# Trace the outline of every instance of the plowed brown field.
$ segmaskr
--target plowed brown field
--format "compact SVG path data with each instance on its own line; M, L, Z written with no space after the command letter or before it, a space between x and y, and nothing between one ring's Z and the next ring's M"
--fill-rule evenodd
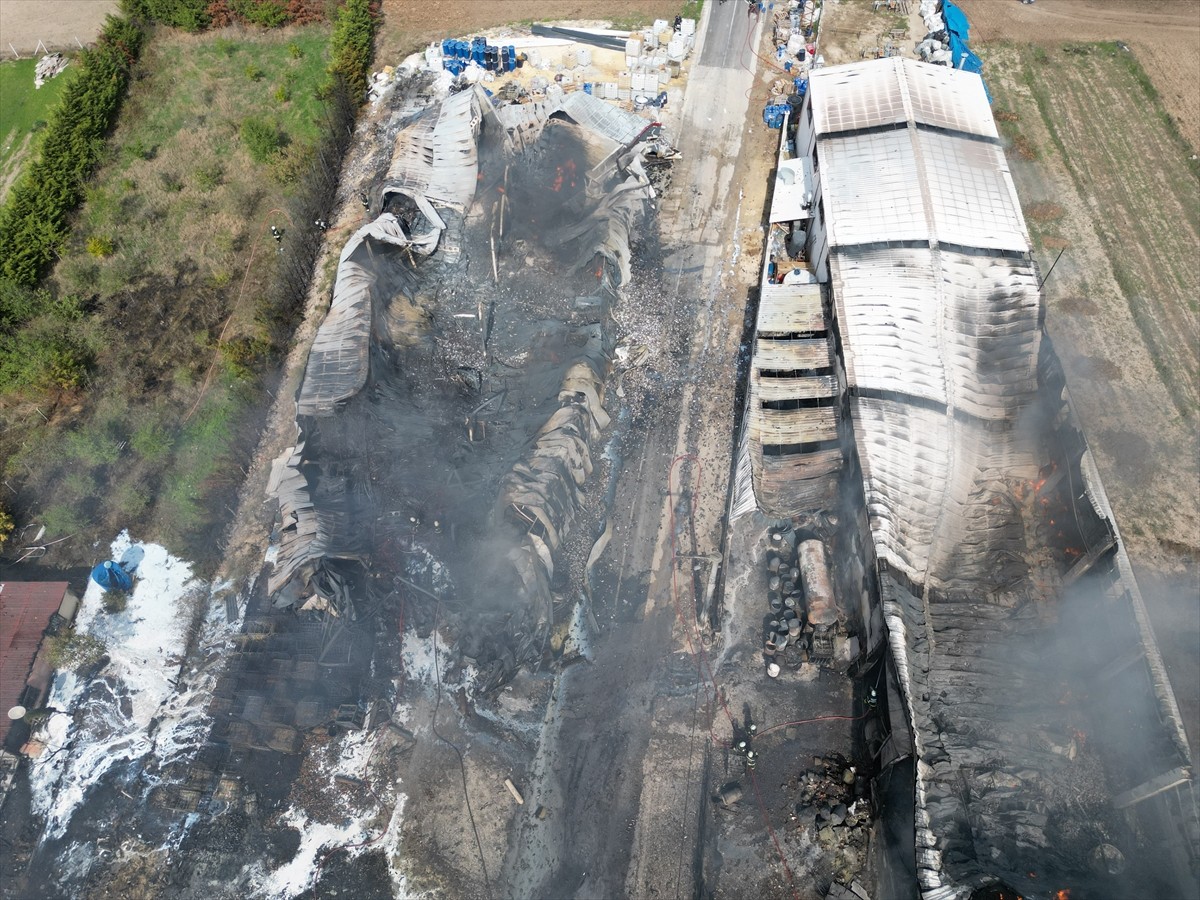
M972 46L997 41L1010 41L1052 45L1068 41L1122 41L1129 45L1143 65L1184 137L1196 148L1200 148L1200 0L1041 0L1027 5L1014 0L958 0L970 22Z
M118 13L118 0L0 0L0 45L5 59L11 59L13 50L26 57L34 53L40 40L48 49L77 48L76 40L86 45L95 39L107 15Z

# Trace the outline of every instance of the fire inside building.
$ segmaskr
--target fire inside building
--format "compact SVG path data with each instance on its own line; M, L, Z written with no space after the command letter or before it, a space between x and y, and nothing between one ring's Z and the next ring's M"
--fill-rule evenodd
M882 668L884 714L866 724L865 741L878 766L877 794L903 798L880 817L905 820L914 840L884 863L898 896L914 881L924 899L1046 895L1047 885L1070 886L1078 896L1175 896L1182 887L1170 873L1187 871L1196 827L1188 742L1108 502L1070 404L1062 372L1043 326L1044 307L1030 240L979 76L897 58L815 70L803 105L785 133L770 246L758 316L743 449L759 506L773 516L792 518L834 512L840 474L860 499L831 544L863 548L868 564L834 554L848 608L864 668Z
M762 208L734 180L753 80L757 19L713 3L706 14L724 40L699 52L684 111L622 108L558 84L488 90L446 72L408 70L378 102L360 184L366 213L341 249L333 289L296 392L294 442L272 465L267 492L279 511L262 579L223 595L221 627L179 671L176 704L207 703L179 742L154 709L159 745L65 794L90 801L30 850L26 879L61 871L50 895L547 897L642 896L1083 900L1187 896L1200 847L1189 743L1110 507L1045 329L1041 276L980 76L898 57L814 69L786 113L769 201L761 272L741 240ZM73 753L105 773L83 722L72 725ZM127 830L112 835L109 816L136 795ZM712 108L704 86L732 85L728 107Z
M859 753L868 757L880 895L946 898L1046 895L1050 884L1086 897L1171 893L1194 852L1196 822L1187 739L1107 502L1045 330L1037 265L980 77L899 58L814 70L806 98L784 132L756 322L731 517L771 523L759 553L769 610L758 645L763 692L792 684L777 713L812 702L857 704L859 726L822 749L828 767ZM405 607L436 632L445 594L472 598L453 628L482 697L541 661L571 583L585 582L610 530L588 521L597 539L585 567L565 553L569 533L595 511L584 499L615 361L613 311L630 277L630 236L652 190L644 165L661 151L654 128L581 92L541 104L494 107L478 90L463 90L399 130L389 171L371 201L380 214L344 247L330 314L318 335L298 398L300 440L277 464L273 485L282 509L281 547L269 585L276 606L335 611L344 623L370 617L401 594L426 601ZM734 635L747 627L735 604L714 590L720 557L698 557L697 620ZM481 487L501 461L508 467L487 517L480 514ZM755 775L748 714L730 740ZM859 687L803 688L818 672L843 673ZM523 414L544 424L502 432ZM520 279L507 277L515 247Z

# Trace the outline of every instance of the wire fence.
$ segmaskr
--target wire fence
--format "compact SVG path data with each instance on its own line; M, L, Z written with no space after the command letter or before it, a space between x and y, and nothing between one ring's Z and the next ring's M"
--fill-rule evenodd
M74 35L69 39L65 40L59 39L35 39L31 44L28 40L16 42L4 41L2 60L11 61L40 57L58 52L71 53L87 48L93 44L93 40L84 41Z

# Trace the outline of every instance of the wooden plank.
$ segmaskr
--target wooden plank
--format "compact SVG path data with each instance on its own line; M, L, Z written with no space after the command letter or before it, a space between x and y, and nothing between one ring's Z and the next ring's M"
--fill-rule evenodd
M832 367L832 352L828 341L820 339L808 339L788 341L768 339L758 339L753 359L754 371L787 371L808 370Z
M751 439L768 445L796 444L835 440L838 436L838 416L836 407L825 407L794 410L775 410L751 409L749 422Z
M837 384L834 376L778 377L761 376L755 372L753 379L753 394L756 401L765 402L800 399L833 398L837 392Z

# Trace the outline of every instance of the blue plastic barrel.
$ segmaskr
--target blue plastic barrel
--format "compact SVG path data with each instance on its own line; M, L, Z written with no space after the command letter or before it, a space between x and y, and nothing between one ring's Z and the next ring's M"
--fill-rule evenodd
M508 55L507 71L513 71L517 66L517 56L514 44L507 47Z
M583 83L583 89L584 93L591 95L593 92L593 87L592 83Z
M132 578L123 568L120 564L112 561L107 561L95 566L91 572L90 578L105 590L114 590L127 591L132 588Z

